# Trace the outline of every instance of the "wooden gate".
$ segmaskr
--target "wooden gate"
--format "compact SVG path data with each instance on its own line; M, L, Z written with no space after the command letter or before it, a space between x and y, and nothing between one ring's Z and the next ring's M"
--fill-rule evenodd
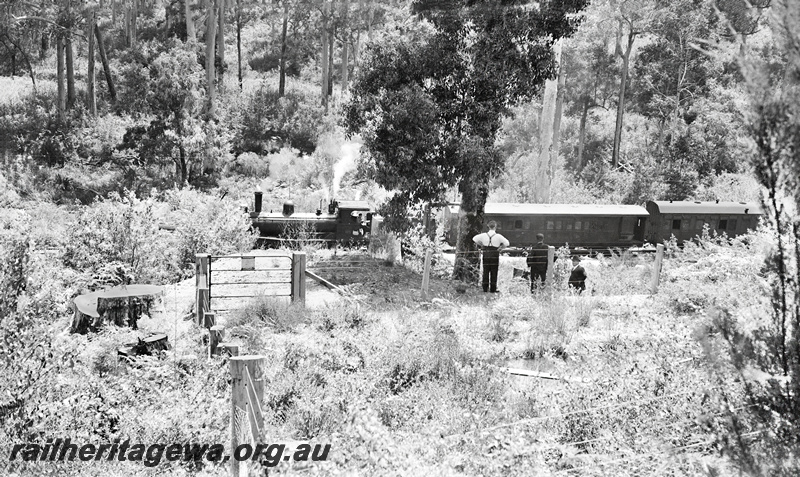
M296 302L305 303L305 279L306 257L304 252L289 253L278 251L263 251L259 250L243 254L223 255L196 254L196 311L198 324L203 325L203 315L207 312L223 313L244 307L252 299L258 296L286 297Z

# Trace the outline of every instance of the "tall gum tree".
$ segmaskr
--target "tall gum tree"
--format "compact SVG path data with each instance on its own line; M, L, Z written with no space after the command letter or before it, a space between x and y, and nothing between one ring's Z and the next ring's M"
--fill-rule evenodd
M494 144L503 119L515 103L531 99L540 92L545 80L555 77L552 47L554 42L573 33L577 25L576 14L587 5L588 0L545 1L534 4L511 0L420 0L413 3L413 10L420 22L416 34L388 38L367 48L362 66L351 87L351 99L344 109L347 134L360 134L363 140L364 168L382 187L397 191L383 210L396 216L404 214L408 206L441 199L449 187L457 186L461 194L461 203L454 277L465 280L475 279L477 257L471 237L483 230L483 211L491 180L502 172L504 163Z

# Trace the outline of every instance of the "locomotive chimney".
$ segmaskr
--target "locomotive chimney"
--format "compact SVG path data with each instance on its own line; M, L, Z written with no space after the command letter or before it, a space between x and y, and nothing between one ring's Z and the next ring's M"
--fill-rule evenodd
M331 201L328 207L328 213L330 214L334 214L338 205L337 201L335 199Z
M287 217L291 216L294 212L294 205L292 201L288 201L283 204L283 216Z
M259 186L257 186L254 193L254 209L255 213L260 213L262 209L263 192L261 190Z

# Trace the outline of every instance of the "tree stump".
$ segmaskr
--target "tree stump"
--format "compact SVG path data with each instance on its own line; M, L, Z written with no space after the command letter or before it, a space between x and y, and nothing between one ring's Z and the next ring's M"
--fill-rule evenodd
M115 287L78 296L74 300L74 313L71 331L83 334L89 331L95 331L101 327L105 321L110 321L119 326L127 325L137 330L137 322L143 313L149 313L150 308L155 300L155 296L163 292L163 287L152 285L128 285Z

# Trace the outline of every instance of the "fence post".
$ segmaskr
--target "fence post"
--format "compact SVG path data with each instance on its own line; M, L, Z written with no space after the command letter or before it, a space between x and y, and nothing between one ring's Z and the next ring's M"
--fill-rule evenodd
M305 279L306 263L306 252L294 252L292 256L292 279L291 283L292 289L291 300L294 302L298 302L304 305L305 303L306 287Z
M196 301L195 305L196 319L196 323L200 326L204 326L204 313L208 310L210 301L209 286L209 272L210 254L196 254Z
M203 327L207 329L210 329L216 325L215 313L209 312L205 312L203 318Z
M223 338L224 332L224 326L220 325L215 325L210 328L209 333L209 359L217 354L217 350L221 343Z
M554 282L554 272L555 250L555 246L548 246L547 259L547 268L545 280L545 285L552 285Z
M427 301L429 297L430 271L432 255L432 250L428 249L425 255L423 275L422 284L422 298Z
M659 283L660 279L660 274L662 266L664 253L665 248L663 244L658 244L657 249L651 281L651 294L657 293Z
M255 444L253 431L263 426L263 422L257 422L260 415L260 404L263 400L264 390L264 372L265 356L245 355L230 358L230 366L232 391L231 400L231 444L230 451L232 456L238 445L246 443ZM232 457L231 462L231 476L238 477L243 469L246 475L246 462L239 462ZM246 437L245 430L250 429L250 436Z

